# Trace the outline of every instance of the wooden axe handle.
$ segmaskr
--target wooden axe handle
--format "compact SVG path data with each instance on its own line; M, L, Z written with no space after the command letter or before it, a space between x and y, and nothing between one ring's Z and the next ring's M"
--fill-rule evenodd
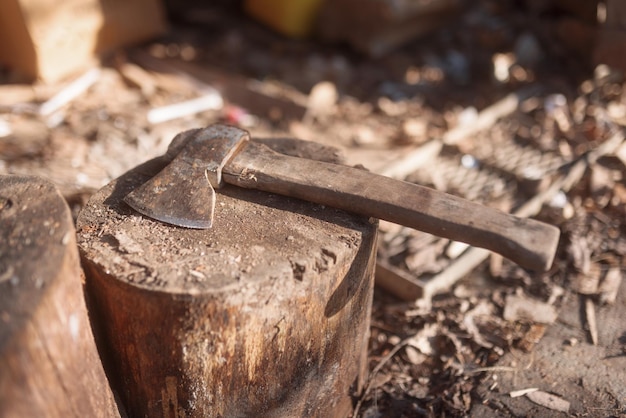
M233 159L224 166L222 174L225 182L247 188L251 188L288 196L376 218L382 219L436 235L494 251L529 269L547 271L552 264L558 243L560 232L557 227L534 220L517 217L452 195L414 184L393 179L350 167L278 154L262 144L249 141Z

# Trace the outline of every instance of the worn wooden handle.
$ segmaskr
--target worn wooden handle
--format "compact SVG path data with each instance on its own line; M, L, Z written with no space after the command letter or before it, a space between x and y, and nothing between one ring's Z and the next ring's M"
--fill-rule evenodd
M452 195L414 184L393 179L350 167L281 155L260 144L251 142L223 168L223 177L226 182L240 186L293 197L396 223L436 235L494 251L529 269L545 271L549 269L553 261L560 233L557 227L534 220L517 217Z

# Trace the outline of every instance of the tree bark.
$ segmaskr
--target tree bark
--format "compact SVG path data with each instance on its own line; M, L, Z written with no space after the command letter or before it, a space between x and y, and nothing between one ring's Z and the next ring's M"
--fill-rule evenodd
M0 176L0 305L0 416L4 418L39 417L120 417L96 348L83 296L82 279L73 223L68 206L53 185L36 177Z

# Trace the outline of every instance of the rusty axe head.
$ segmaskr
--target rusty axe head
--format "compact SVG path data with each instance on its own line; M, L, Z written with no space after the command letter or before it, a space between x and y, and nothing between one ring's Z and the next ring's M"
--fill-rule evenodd
M211 228L215 205L215 188L219 188L222 183L221 172L223 167L237 152L245 141L249 140L249 135L246 131L226 125L214 125L206 129L189 130L177 135L172 141L164 157L169 163L162 171L126 196L123 200L134 209L151 218L167 223L188 228L204 229Z

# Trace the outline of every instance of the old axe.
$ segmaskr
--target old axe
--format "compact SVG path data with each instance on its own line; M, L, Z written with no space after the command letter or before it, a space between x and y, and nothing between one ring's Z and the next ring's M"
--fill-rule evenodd
M451 195L414 184L396 180L351 167L279 154L262 144L252 141L246 131L227 125L213 125L206 128L187 131L175 136L164 157L171 162L158 174L126 196L125 202L142 214L163 222L189 228L211 228L216 198L214 189L225 183L293 197L396 223L436 235L492 250L529 269L545 271L550 268L556 251L560 233L557 227L534 220L521 218Z

